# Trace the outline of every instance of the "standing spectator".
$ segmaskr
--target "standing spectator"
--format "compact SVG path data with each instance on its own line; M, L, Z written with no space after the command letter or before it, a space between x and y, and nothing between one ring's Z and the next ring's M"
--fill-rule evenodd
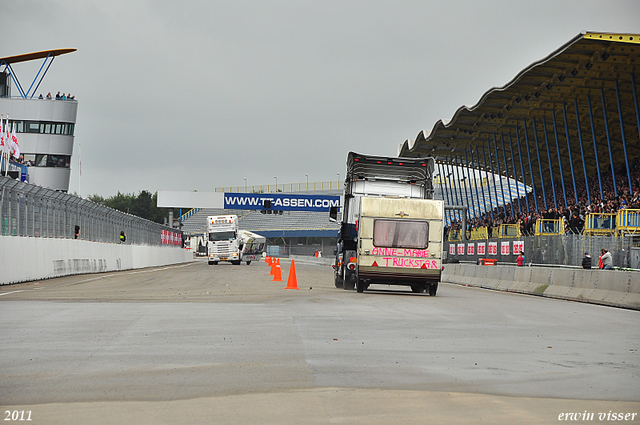
M75 225L74 234L74 239L78 239L81 233L79 225Z
M517 266L524 266L526 261L525 260L525 256L523 251L520 251L520 253L518 257L517 258Z
M582 261L582 265L583 269L591 269L592 265L592 261L591 257L588 252L585 252Z
M126 239L126 235L123 229L120 233L120 241L121 243L125 243Z
M613 263L611 254L607 249L603 249L603 253L602 257L603 267L604 270L612 270L613 268Z

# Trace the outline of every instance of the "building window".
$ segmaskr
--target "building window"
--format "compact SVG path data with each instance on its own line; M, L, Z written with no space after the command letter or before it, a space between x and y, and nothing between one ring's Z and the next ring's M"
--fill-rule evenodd
M31 133L48 134L69 135L73 136L74 134L75 124L71 123L60 123L41 121L20 121L17 120L9 122L15 126L16 133Z
M35 156L34 164L38 167L47 167L66 168L70 168L70 161L71 157L66 155L61 155L39 154L34 155L32 154L25 154L24 157L25 162L30 166L29 162Z

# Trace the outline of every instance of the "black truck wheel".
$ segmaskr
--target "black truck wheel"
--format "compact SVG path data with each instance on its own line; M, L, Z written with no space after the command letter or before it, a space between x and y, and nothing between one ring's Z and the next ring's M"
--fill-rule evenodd
M412 292L415 293L420 293L424 292L425 288L424 285L420 284L416 284L418 285L411 285Z
M436 296L436 293L438 288L438 284L437 282L428 286L428 292L430 296Z

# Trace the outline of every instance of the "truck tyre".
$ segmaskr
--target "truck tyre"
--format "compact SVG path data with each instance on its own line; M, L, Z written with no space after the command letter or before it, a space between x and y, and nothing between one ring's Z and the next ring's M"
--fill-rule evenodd
M241 263L241 261L239 260L235 260L230 262L234 265L240 265Z
M367 286L362 279L357 279L356 286L357 292L359 293L363 293Z
M355 289L357 277L355 273L346 273L343 282L343 288L346 290L353 290Z
M334 279L336 289L337 288L343 288L343 281L342 276L341 276L337 273L336 272Z
M411 285L412 292L415 293L420 293L424 292L425 288L424 285L420 284L418 285Z
M212 265L215 263L212 261L208 261L208 265Z
M436 293L438 288L438 284L436 281L436 283L429 285L428 290L429 295L432 296L436 296Z
M209 264L218 265L218 261L213 261Z
M251 261L252 260L250 260L245 263L248 265L250 265Z

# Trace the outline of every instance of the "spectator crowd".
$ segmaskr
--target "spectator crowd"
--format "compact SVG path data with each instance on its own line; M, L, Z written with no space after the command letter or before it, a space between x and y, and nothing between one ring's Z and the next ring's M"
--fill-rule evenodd
M486 227L489 238L493 237L493 230L504 224L510 224L519 225L521 233L525 235L533 235L536 221L540 219L562 219L567 233L579 234L583 232L587 214L594 213L606 213L615 214L622 209L640 209L640 167L639 161L637 157L630 166L630 171L632 191L629 190L626 166L616 173L616 180L617 196L616 196L610 171L601 175L603 197L600 197L599 181L597 177L589 179L589 186L590 204L584 179L575 181L578 195L578 203L576 204L573 188L573 184L566 185L566 207L561 183L556 183L555 202L553 192L546 190L546 207L539 187L537 193L538 197L537 204L540 212L536 212L536 205L533 192L527 194L527 199L520 197L520 213L517 200L512 207L510 203L497 207L479 217L473 217L468 220L466 231L469 238L473 229ZM462 225L461 221L456 221L445 229L445 236L452 231L461 231ZM528 200L529 211L526 210Z

